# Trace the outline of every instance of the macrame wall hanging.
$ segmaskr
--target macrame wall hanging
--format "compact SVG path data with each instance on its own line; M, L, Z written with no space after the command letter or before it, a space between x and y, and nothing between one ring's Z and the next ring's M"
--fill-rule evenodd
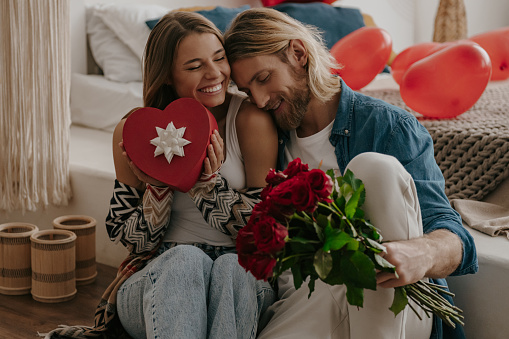
M439 5L435 19L433 42L445 42L454 41L467 38L467 27L466 12L464 0L440 0Z
M70 66L70 0L1 0L0 5L0 211L26 210L33 211L51 205L66 205L71 195L69 173L69 141L70 111L69 104L71 67Z

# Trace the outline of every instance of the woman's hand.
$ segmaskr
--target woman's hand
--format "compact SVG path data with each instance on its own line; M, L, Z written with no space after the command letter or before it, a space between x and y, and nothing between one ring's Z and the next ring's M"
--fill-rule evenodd
M130 168L133 173L141 182L150 184L154 186L167 186L166 184L150 176L149 176L137 167L131 160L127 154L124 147L123 142L119 142L119 146L122 150L122 155L125 157L128 164Z
M208 155L204 161L204 170L203 174L206 176L209 176L219 170L224 160L224 152L223 148L224 144L222 139L217 130L215 130L211 136L211 142L208 148Z

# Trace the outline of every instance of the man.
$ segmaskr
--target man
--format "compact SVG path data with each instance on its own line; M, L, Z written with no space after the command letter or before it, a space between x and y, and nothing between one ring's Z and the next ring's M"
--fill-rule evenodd
M408 112L383 102L352 91L339 77L330 74L338 66L323 44L317 31L275 10L267 8L254 8L239 14L225 34L225 46L232 69L232 77L240 90L247 93L253 103L272 113L280 130L278 166L282 169L294 158L299 157L312 168L320 166L325 170L333 168L343 174L347 167L364 181L366 189L365 210L373 224L380 229L386 243L385 259L395 265L398 275L377 272L377 291L365 291L364 307L360 309L347 305L344 286L328 286L320 283L308 300L306 287L295 290L290 272L278 280L280 300L274 304L262 320L260 338L413 338L465 337L461 327L451 328L443 325L439 318L419 320L408 307L396 317L388 310L393 293L391 288L406 285L429 277L444 285L446 276L476 273L478 266L474 242L467 230L463 228L460 216L452 209L444 192L444 179L435 161L432 140L425 128Z

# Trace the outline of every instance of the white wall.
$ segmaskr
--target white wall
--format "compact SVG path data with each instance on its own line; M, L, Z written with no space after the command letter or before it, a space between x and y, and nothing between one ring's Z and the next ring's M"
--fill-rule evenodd
M391 35L393 39L393 48L396 53L416 43L432 41L435 17L438 8L439 0L340 0L335 2L335 5L347 6L360 8L365 13L372 15L377 25L387 30ZM509 26L509 0L464 0L467 14L467 30L469 36L502 27Z
M509 0L464 0L467 16L467 35L468 37L502 27L509 26ZM416 9L416 32L415 41L419 42L432 41L435 16L439 4L439 0L415 0L417 4Z

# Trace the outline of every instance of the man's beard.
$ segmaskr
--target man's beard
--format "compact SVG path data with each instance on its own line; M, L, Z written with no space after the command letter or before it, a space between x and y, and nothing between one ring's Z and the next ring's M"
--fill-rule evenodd
M283 99L287 105L285 112L275 115L276 124L283 130L292 130L299 127L306 113L311 98L310 91L307 81L307 74L299 75L295 70L292 75L295 81L296 86L292 88L288 98L283 97Z

